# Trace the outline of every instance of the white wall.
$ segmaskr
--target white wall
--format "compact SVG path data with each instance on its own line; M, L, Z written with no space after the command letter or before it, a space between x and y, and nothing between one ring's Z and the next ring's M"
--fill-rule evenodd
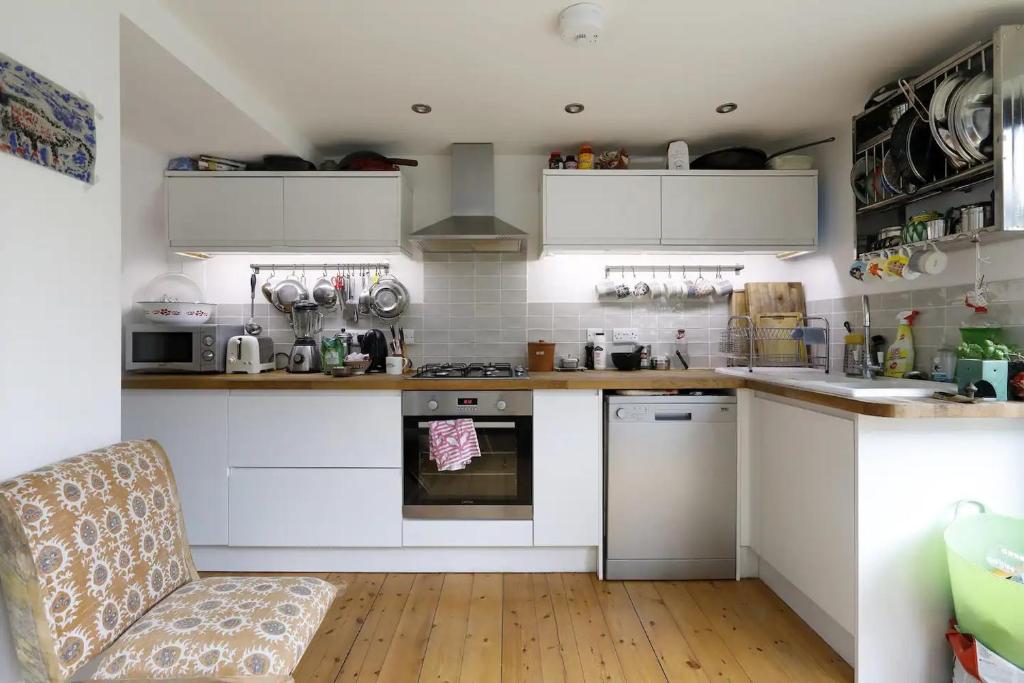
M975 263L973 248L949 251L949 265L941 275L921 277L912 282L885 283L880 281L859 282L848 276L848 269L855 255L855 238L854 197L848 180L852 165L850 120L844 120L831 127L826 134L837 135L837 142L810 151L815 155L822 192L822 204L820 208L820 233L821 247L816 254L795 260L800 276L808 287L808 299L838 298L846 296L904 291L973 283ZM988 281L1021 277L1021 262L1024 257L1024 239L1013 239L988 245L983 241L982 255L993 260L983 268ZM921 206L945 210L949 206L966 202L947 195L921 202Z
M74 92L88 97L103 118L97 122L97 182L92 186L8 155L0 155L0 256L9 288L23 282L25 293L10 300L0 343L0 479L118 440L120 433L120 332L118 315L120 222L120 162L118 56L118 14L114 3L85 3L74 0L36 0L32 2L5 3L0 38L3 52ZM20 679L4 610L0 606L0 682Z

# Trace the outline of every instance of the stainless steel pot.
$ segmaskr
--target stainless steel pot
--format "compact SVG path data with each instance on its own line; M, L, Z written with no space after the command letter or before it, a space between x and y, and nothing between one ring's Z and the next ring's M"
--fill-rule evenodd
M993 204L989 202L979 202L949 209L947 217L952 227L951 232L972 234L983 230L993 225Z

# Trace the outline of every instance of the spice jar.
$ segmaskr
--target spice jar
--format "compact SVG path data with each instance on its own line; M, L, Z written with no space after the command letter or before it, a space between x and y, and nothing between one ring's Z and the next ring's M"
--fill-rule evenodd
M592 170L594 167L594 154L592 148L589 144L584 144L580 146L578 162L578 168L581 170Z
M567 155L565 158L563 167L568 170L569 169L574 170L578 168L578 163L574 155Z
M562 158L560 152L556 151L550 154L548 162L548 169L561 169L565 166Z

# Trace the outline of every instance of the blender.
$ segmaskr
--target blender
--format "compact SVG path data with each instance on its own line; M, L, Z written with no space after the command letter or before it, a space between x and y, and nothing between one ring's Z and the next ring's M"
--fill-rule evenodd
M316 337L322 330L323 317L316 302L301 301L294 304L291 312L292 324L295 340L289 355L287 370L294 373L307 373L320 372L322 367L319 345Z

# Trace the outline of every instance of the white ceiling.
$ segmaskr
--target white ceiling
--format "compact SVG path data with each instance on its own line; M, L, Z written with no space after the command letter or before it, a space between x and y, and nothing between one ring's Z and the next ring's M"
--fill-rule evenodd
M540 151L590 140L598 145L621 144L634 151L661 149L666 141L682 137L698 148L740 142L769 145L844 126L877 85L932 63L989 34L994 25L1024 20L1024 5L1018 0L716 0L597 0L608 9L608 23L600 44L587 49L563 45L556 30L557 14L570 0L218 0L174 0L165 5L208 42L232 68L324 153L363 147L419 153L437 152L458 141L493 141L500 151ZM739 102L739 111L723 116L713 111L723 101ZM587 111L571 117L562 110L566 102L584 102ZM415 101L431 104L435 112L422 117L409 111Z

